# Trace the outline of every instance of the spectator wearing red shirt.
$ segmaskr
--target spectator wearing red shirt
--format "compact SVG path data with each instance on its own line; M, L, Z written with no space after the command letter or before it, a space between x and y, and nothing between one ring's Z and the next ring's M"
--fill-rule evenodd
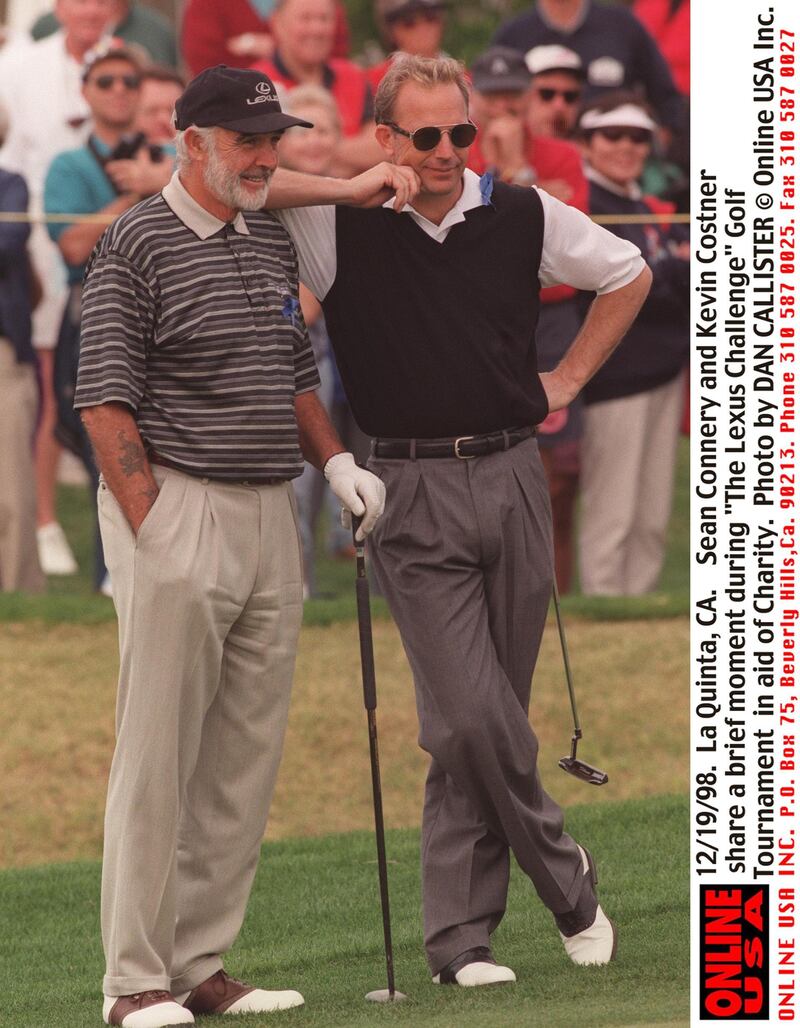
M688 97L690 92L690 0L635 0L632 10L639 20L654 38L670 68L677 87L684 96Z
M563 201L585 212L588 208L588 187L578 149L570 143L544 134L533 134L527 114L533 77L522 54L508 47L492 47L477 59L471 69L473 92L471 112L480 130L467 165L479 175L488 170L505 181L524 186L536 185ZM539 427L540 452L547 476L553 515L555 569L558 588L566 593L572 579L574 510L579 486L579 450L582 425L582 403L579 398L565 409L549 416ZM541 372L555 367L576 335L580 321L575 300L575 290L568 286L555 286L541 291L542 307L536 333L537 361Z
M403 53L432 58L442 56L441 46L445 28L446 3L442 0L376 0L375 9L376 21L391 54ZM383 62L367 70L367 76L374 93L391 64L392 56L388 56Z
M363 70L350 61L332 57L336 19L335 0L276 0L272 22L276 46L272 58L257 62L254 67L269 77L274 83L287 89L303 84L321 85L332 94L337 105L344 137L338 149L334 169L336 173L344 175L365 169L381 160L381 152L374 138L374 126L372 93Z
M187 0L182 24L181 43L183 57L193 77L206 68L221 64L243 68L249 67L255 60L271 56L275 46L271 24L271 19L275 3L271 0ZM345 57L349 54L350 38L345 8L341 2L336 2L336 22L332 54L336 57Z

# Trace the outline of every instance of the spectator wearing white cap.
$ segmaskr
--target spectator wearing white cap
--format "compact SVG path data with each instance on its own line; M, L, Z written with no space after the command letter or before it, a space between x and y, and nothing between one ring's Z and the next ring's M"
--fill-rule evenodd
M689 232L683 227L618 223L607 226L618 236L638 245L653 274L653 287L636 320L609 361L584 388L586 407L581 462L582 517L579 535L579 554L582 590L592 595L638 595L656 588L663 561L673 488L676 450L683 403L683 375L689 352ZM600 98L585 111L579 122L590 185L590 209L593 214L620 216L650 214L651 208L638 183L658 126L645 106L633 94L619 93Z
M431 58L443 56L442 43L446 25L447 0L375 0L375 19L390 52L390 57L366 71L371 87L375 91L386 73L395 54L402 53Z
M558 44L535 48L526 55L525 60L532 77L532 84L528 109L528 124L532 134L567 138L571 137L576 126L585 77L582 61L576 52Z
M88 136L90 111L81 90L81 75L84 56L102 40L113 14L111 0L57 0L55 8L62 29L43 40L8 52L0 61L0 96L12 114L9 133L2 150L3 166L22 175L30 191L30 213L41 215L45 173L56 153L81 146ZM37 525L40 562L46 574L73 574L78 566L57 520L55 501L55 480L61 450L54 437L56 414L53 386L53 355L66 296L66 285L60 256L43 225L34 225L30 245L33 263L43 287L43 297L33 317L33 343L39 364L42 389L42 410L36 441Z
M641 89L657 112L661 123L673 130L683 127L684 106L667 64L654 40L634 15L624 6L600 4L593 0L537 0L526 12L501 25L494 38L493 43L511 46L528 55L538 47L559 44L576 52L580 57L586 70L586 94L590 99L612 89Z

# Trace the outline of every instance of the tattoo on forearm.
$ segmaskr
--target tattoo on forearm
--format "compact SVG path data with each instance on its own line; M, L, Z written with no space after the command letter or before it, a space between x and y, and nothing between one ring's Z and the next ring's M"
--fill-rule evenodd
M155 500L159 494L158 488L154 487L149 487L145 489L140 491L140 495L141 495L150 501L151 505L155 502Z
M139 444L129 439L121 429L117 436L121 452L118 458L118 462L123 473L128 477L143 471L146 457L144 448Z

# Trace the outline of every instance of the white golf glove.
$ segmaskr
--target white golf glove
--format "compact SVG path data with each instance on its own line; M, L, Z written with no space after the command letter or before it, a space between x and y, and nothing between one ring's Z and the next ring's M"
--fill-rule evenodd
M383 482L372 473L356 465L353 455L347 451L333 455L325 464L323 472L333 491L343 505L342 516L342 523L345 528L351 528L351 514L363 518L355 537L360 541L370 533L384 509L386 491Z

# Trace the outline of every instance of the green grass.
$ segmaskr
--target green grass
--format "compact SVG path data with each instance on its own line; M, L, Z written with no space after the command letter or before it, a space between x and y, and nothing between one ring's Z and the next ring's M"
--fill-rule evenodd
M266 844L243 931L226 963L230 972L267 987L296 987L306 996L306 1007L280 1014L280 1025L314 1028L358 1028L379 1025L423 1025L438 1028L584 1025L591 1028L688 1022L688 845L686 800L677 796L577 807L568 812L568 830L591 846L598 860L602 902L620 929L618 959L607 968L576 968L567 960L551 919L520 872L513 875L507 916L493 939L496 956L516 969L517 985L489 990L438 989L431 984L423 957L419 911L418 832L407 830L388 833L388 852L397 986L410 997L404 1005L374 1007L362 998L386 982L373 836L369 832ZM102 973L102 956L98 936L99 866L82 862L0 873L0 960L4 981L0 1018L2 1028L80 1028L99 1023L99 985ZM249 1015L235 1021L241 1028L278 1023L278 1018Z
M115 615L110 600L93 594L90 575L92 563L92 527L86 488L61 486L58 498L59 517L81 567L79 575L49 579L47 595L0 594L0 621L40 620L47 623L74 622L89 624L113 620ZM658 591L643 597L601 598L570 594L562 598L565 613L596 620L615 620L637 618L659 618L687 615L689 603L689 441L682 437L680 442L674 506L664 570ZM329 559L320 553L317 570L317 587L323 598L309 600L305 606L305 624L324 625L356 619L353 583L354 571L353 562ZM381 597L373 596L373 617L389 617L386 605Z

